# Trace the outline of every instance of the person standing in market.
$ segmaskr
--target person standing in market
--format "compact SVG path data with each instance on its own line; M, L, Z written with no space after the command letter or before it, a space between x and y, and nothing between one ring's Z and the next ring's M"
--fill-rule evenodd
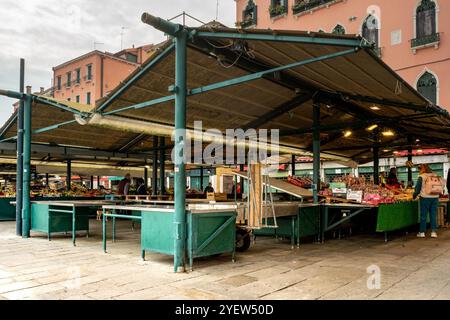
M207 193L213 193L215 192L213 186L212 188L212 183L209 183L207 187L206 187L204 191L205 195Z
M395 189L399 189L401 185L400 184L398 180L397 173L397 169L395 168L391 168L387 179L386 182L386 184L387 186Z
M413 196L414 200L420 195L420 230L417 237L421 238L425 238L425 234L427 226L427 219L429 213L432 231L431 236L433 238L437 238L437 212L440 194L442 194L444 190L444 184L442 179L435 174L427 164L423 164L419 166L419 173L420 173Z
M129 192L131 181L131 176L129 173L125 175L125 177L119 182L118 189L118 195L123 195L125 196L129 194Z
M147 192L146 185L145 187L145 182L143 178L139 178L138 180L137 178L137 189L136 191L137 195L148 195Z

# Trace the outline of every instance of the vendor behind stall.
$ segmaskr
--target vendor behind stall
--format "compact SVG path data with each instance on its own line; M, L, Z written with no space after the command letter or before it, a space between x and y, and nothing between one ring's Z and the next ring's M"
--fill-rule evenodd
M386 180L386 184L387 186L395 189L399 189L401 186L401 185L398 180L397 173L397 169L395 168L391 168L387 179Z
M442 178L436 175L426 163L419 166L420 173L413 196L415 200L420 194L420 211L421 215L420 230L417 236L420 238L425 238L428 214L430 214L431 229L432 229L431 238L437 238L437 219L436 219L439 197L444 191L444 184Z

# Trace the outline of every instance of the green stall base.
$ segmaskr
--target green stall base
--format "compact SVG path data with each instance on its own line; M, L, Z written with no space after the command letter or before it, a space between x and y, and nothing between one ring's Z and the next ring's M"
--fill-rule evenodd
M390 204L384 204L380 205L378 209L377 224L376 232L386 232L398 230L410 227L411 226L416 225L420 222L419 201L415 201L413 202L409 202Z
M264 228L259 230L255 230L254 233L257 236L271 236L292 237L297 239L305 237L317 235L320 231L320 206L312 206L310 207L304 207L300 208L297 216L278 217L277 222L278 228ZM273 219L268 219L268 224L272 225L274 224ZM293 227L295 231L293 235Z
M51 209L62 210L72 210L65 207L58 207L57 205L53 205L36 203L32 203L31 218L31 231L42 232L47 234L50 240L52 233L65 233L72 232L72 214L67 212L51 212ZM85 207L80 208L76 208L76 231L84 231L89 232L89 219L92 215L92 209Z
M232 253L234 261L236 230L236 212L203 212L199 213L187 211L187 254L191 271L194 258L210 256L225 253ZM142 256L145 260L145 252L148 251L171 255L175 255L174 240L174 211L142 211L141 244Z
M14 205L10 204L10 202L15 201L15 197L3 197L1 198L0 199L0 221L15 221L16 219L16 210Z

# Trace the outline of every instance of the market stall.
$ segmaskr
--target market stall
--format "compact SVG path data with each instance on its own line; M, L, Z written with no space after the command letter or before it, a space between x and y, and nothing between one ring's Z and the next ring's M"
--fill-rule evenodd
M102 208L103 205L117 202L109 200L96 200L98 201L79 200L75 201L42 201L32 202L31 206L31 231L39 232L47 234L49 242L53 233L66 233L71 232L73 245L76 246L76 237L77 231L85 231L88 237L89 235L89 219L97 216L97 211Z
M27 237L29 232L29 175L30 149L33 142L83 146L86 153L107 152L111 158L117 158L117 152L123 156L116 163L126 162L130 153L137 154L140 166L148 166L147 157L152 156L154 168L157 158L149 153L156 150L166 155L150 141L157 136L169 138L176 131L174 146L174 208L170 213L162 212L155 216L170 217L165 224L166 234L172 239L175 271L186 264L185 256L189 245L184 234L188 224L189 212L186 208L186 193L185 132L189 132L197 140L205 134L196 135L193 131L196 122L201 121L204 131L211 129L225 130L238 128L279 129L279 152L283 154L313 157L311 186L314 203L319 204L321 161L325 159L354 163L374 161L374 185L378 185L379 156L391 156L394 150L418 147L414 141L420 140L420 148L450 146L450 116L446 111L430 103L378 58L372 45L362 38L354 35L335 35L297 31L241 30L209 26L194 29L175 24L145 13L141 20L173 38L159 47L159 51L95 106L84 106L46 99L40 96L0 90L0 94L24 101L24 127L19 129L13 120L2 129L2 142L20 140L23 129L23 171L28 173L22 179L24 188L23 207L23 236ZM61 111L55 118L47 116L56 108ZM272 145L266 151L273 152ZM212 141L203 141L202 146ZM164 166L164 155L160 162Z
M226 253L232 253L232 261L235 261L236 217L236 209L228 205L224 205L224 208L220 209L220 205L191 205L187 207L187 228L186 232L187 240L187 254L189 261L190 270L193 270L193 260L196 258L216 255ZM181 236L181 233L175 234L167 232L171 227L173 223L174 207L160 205L144 206L103 205L103 249L106 253L106 217L132 219L141 221L141 244L142 258L145 259L145 252L148 251L170 255L175 255L174 241L176 236ZM117 215L109 212L119 211L117 210L133 212L133 215ZM115 233L113 226L113 239Z

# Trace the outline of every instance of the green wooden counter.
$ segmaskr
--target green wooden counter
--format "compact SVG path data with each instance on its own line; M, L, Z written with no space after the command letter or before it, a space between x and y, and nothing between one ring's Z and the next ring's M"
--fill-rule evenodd
M189 210L187 214L187 256L189 260L189 264L191 271L193 266L193 259L200 257L210 256L225 253L232 253L232 259L234 262L235 250L236 228L236 211L216 210L202 211L204 210ZM175 255L174 240L174 209L161 209L155 208L148 211L142 211L141 243L142 257L145 260L145 252L148 251L171 255Z
M76 231L86 231L87 235L89 235L89 219L96 216L97 209L99 209L108 202L107 201L101 200L77 200L75 201L33 201L31 205L31 231L46 233L50 241L52 233L65 233L72 232L72 237L73 245L76 246Z
M16 217L16 211L15 206L10 203L13 201L15 201L15 197L1 197L0 200L0 221L15 221Z
M296 241L298 247L300 243L300 238L318 235L320 231L320 205L299 204L298 207L298 212L293 212L291 216L276 217L278 228L265 228L253 231L255 235L270 236L279 236L292 238L291 239L292 246L294 247ZM267 220L269 224L273 224L273 218Z
M411 226L416 225L420 222L419 201L414 201L412 202L406 202L391 204L383 204L379 206L378 211L376 232L386 232L398 230L410 227Z

